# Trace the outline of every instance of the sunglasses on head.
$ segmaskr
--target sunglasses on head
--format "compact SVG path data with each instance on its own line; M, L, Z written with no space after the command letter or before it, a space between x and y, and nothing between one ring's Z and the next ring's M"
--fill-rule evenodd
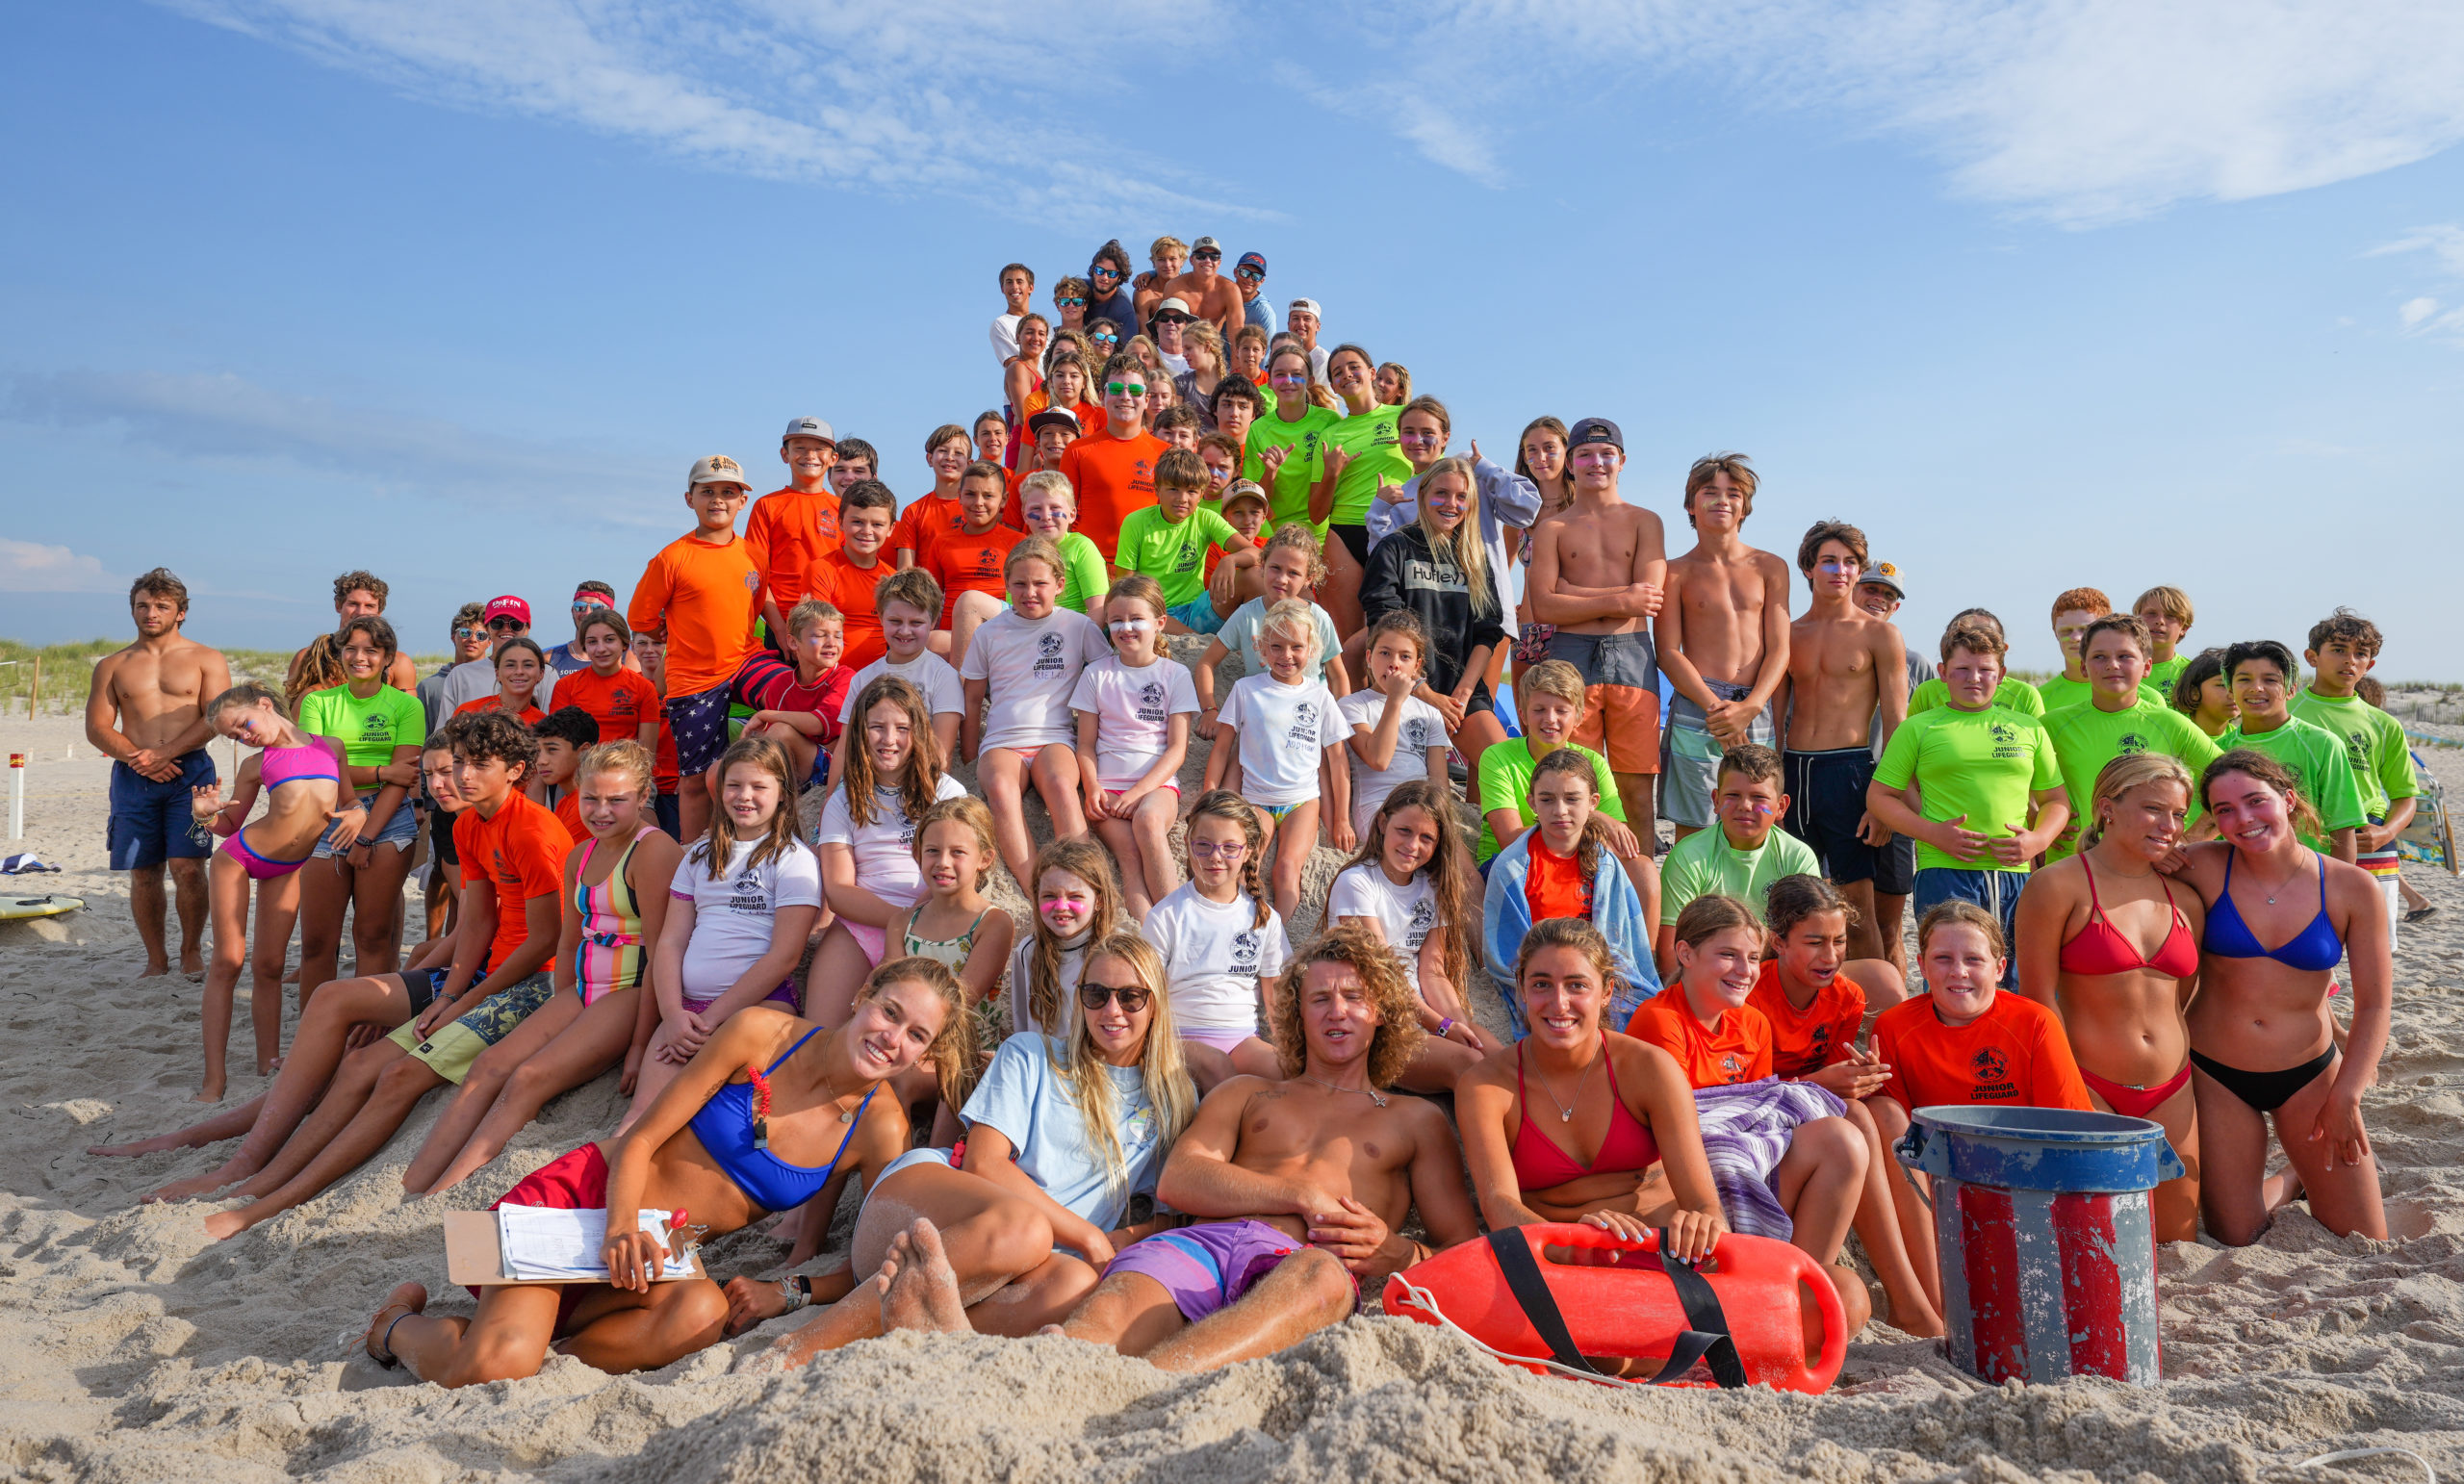
M1152 991L1141 985L1109 985L1082 980L1078 989L1079 1002L1087 1011L1100 1011L1108 1002L1116 1000L1124 1012L1135 1014L1144 1010L1152 999Z

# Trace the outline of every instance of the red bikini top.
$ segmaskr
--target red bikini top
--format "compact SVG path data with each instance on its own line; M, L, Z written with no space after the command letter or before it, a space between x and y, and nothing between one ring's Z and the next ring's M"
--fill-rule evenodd
M1591 1173L1643 1172L1661 1158L1655 1138L1641 1120L1629 1110L1618 1093L1616 1076L1604 1036L1601 1055L1608 1060L1607 1076L1611 1109L1609 1127L1590 1164L1578 1163L1529 1118L1529 1103L1525 1087L1522 1047L1517 1045L1518 1094L1522 1114L1509 1154L1521 1189L1527 1191L1547 1190Z
M2089 924L2060 948L2059 966L2066 973L2093 976L2150 970L2178 980L2197 972L2200 949L2184 915L2173 902L2169 883L2158 878L2171 914L2170 930L2152 957L2143 959L2135 943L2105 917L2097 895L2093 868L2084 855L2079 858L2089 881L2092 912Z

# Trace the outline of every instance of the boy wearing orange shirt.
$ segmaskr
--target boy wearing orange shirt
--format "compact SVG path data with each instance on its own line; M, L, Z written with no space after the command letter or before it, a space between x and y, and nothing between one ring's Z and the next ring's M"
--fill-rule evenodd
M817 561L806 574L806 595L838 609L844 625L845 650L840 661L851 670L860 669L885 653L885 642L875 596L878 583L897 570L885 556L895 520L895 498L886 485L868 478L850 487L841 498L839 547Z
M761 612L772 647L785 653L786 615L806 595L805 575L810 566L839 544L840 500L830 487L828 475L837 454L834 433L825 421L809 417L791 420L783 435L779 456L791 473L788 484L758 499L746 521L745 535L768 590Z
M1142 428L1149 374L1136 355L1120 351L1105 363L1102 385L1106 428L1074 441L1064 454L1060 469L1078 496L1078 530L1091 539L1108 563L1116 557L1120 525L1130 512L1155 503L1154 463L1169 446Z
M1003 609L1006 591L1004 567L1011 550L1027 537L1025 531L1000 525L1007 481L999 466L987 460L970 464L961 475L958 496L960 522L956 527L926 537L927 544L918 551L916 565L939 582L944 596L934 645L936 652L962 657L977 626Z
M888 544L896 566L902 570L916 565L934 534L957 525L960 519L957 496L958 479L971 461L969 430L958 424L946 422L934 430L926 444L927 460L936 480L932 491L910 503L894 527Z
M680 779L679 797L682 838L699 840L707 825L711 804L698 779L717 762L728 743L727 722L736 676L759 647L754 627L761 611L764 584L749 544L735 533L734 524L750 493L743 469L733 458L713 454L693 465L684 500L696 515L696 527L656 553L634 589L628 615L634 630L662 630L667 640L666 682L668 718L677 743Z
M577 847L590 836L578 814L578 794L576 776L582 754L598 743L599 724L587 711L577 705L564 705L541 719L532 729L539 741L538 778L555 796L553 813Z

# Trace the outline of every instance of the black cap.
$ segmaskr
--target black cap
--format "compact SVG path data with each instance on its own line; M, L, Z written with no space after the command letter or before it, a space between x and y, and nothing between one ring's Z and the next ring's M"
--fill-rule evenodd
M1578 422L1571 430L1568 441L1569 451L1587 445L1603 443L1610 445L1623 451L1622 432L1614 422L1604 418L1586 418Z
M1062 426L1074 437L1082 431L1080 422L1073 413L1066 409L1057 408L1046 408L1031 416L1028 422L1031 434L1039 434L1048 426Z

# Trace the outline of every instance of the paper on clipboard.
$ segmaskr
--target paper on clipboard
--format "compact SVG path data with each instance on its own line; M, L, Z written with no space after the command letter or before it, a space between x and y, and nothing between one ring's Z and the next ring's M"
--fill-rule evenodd
M516 1285L610 1281L610 1275L598 1259L604 1234L604 1211L557 1211L545 1208L506 1207L492 1211L447 1212L443 1216L449 1281L469 1288ZM548 1225L561 1231L553 1238L568 1258L579 1251L587 1253L587 1267L576 1265L557 1269L563 1276L510 1277L502 1248L502 1215L511 1210L526 1214L515 1219L526 1225L536 1216L565 1218ZM697 1252L679 1262L672 1256L654 1281L707 1276ZM664 1238L668 1212L643 1211L644 1229Z

